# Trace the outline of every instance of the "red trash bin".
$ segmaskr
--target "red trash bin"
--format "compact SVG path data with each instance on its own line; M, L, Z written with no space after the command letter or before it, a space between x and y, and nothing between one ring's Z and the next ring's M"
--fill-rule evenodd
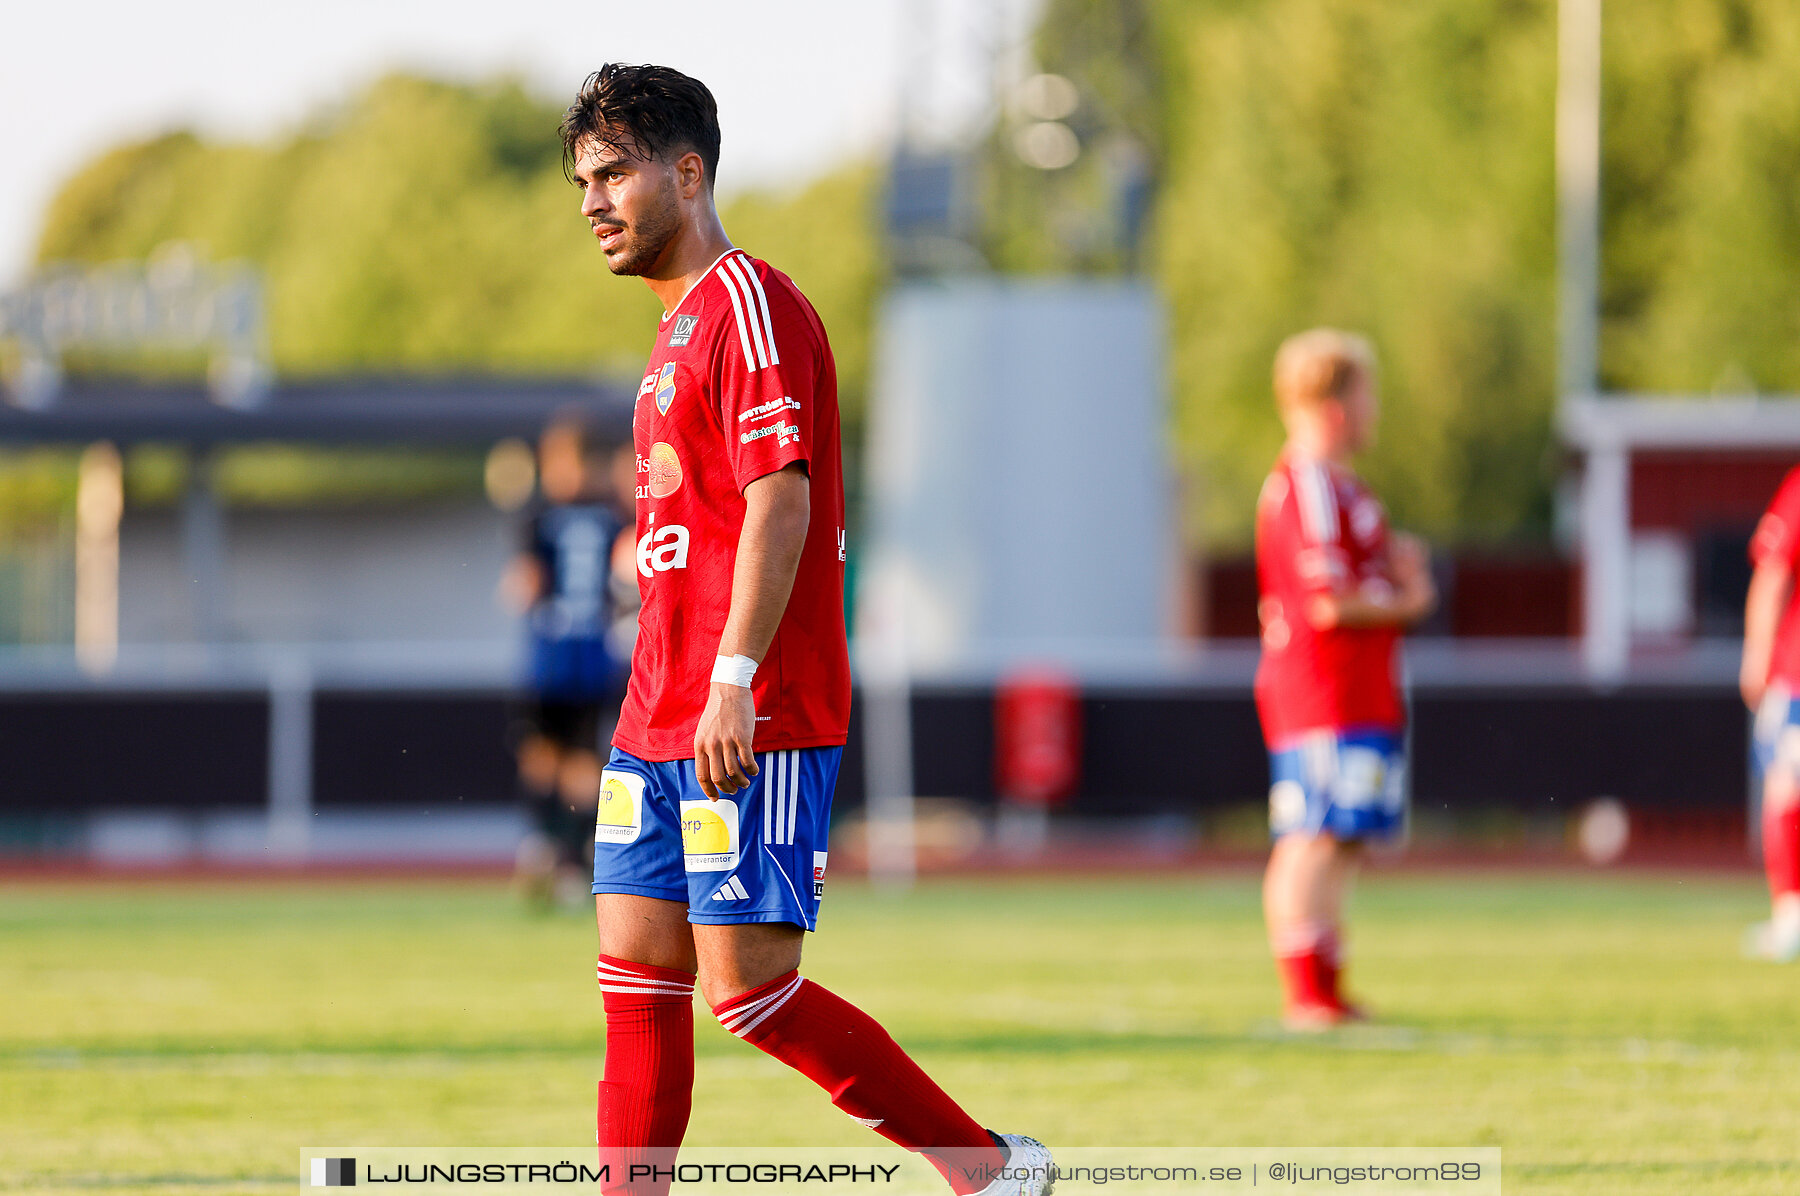
M1011 804L1047 808L1065 803L1079 785L1082 736L1080 693L1073 679L1059 670L1042 666L1024 669L1003 679L997 690L995 702L995 783L1002 800Z

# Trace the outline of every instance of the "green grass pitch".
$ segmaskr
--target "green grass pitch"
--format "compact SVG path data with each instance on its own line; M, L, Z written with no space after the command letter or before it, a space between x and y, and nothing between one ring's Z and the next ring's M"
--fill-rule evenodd
M1276 983L1262 943L1254 875L1241 873L1119 880L928 881L905 897L834 883L805 971L871 1011L985 1124L1069 1145L1501 1145L1507 1192L1800 1193L1800 971L1738 959L1741 928L1764 910L1754 876L1510 873L1370 875L1354 900L1352 981L1383 1022L1319 1038L1288 1038L1275 1027ZM573 916L530 916L499 883L342 883L0 886L0 1189L162 1194L292 1191L295 1152L307 1144L549 1146L589 1143L603 1038L590 923ZM690 1141L702 1145L855 1145L869 1139L810 1085L729 1036L699 1010L699 1077Z

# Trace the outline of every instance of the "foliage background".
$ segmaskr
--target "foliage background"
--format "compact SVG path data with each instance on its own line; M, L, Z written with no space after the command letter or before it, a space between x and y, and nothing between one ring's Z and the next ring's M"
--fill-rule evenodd
M1367 330L1382 351L1386 435L1363 465L1400 520L1448 541L1545 540L1561 461L1551 430L1554 382L1554 0L1048 0L1033 44L1037 63L1075 79L1084 98L1074 122L1090 152L1065 171L1031 172L1011 154L1003 122L982 145L985 256L1000 271L1147 273L1168 301L1172 448L1189 480L1189 529L1217 551L1245 544L1255 490L1281 437L1268 403L1268 361L1282 335L1321 322ZM217 144L181 132L107 152L69 179L47 213L38 260L107 261L189 242L213 259L247 258L267 271L274 364L293 375L394 370L636 374L657 313L646 289L606 277L557 164L556 106L510 79L471 85L392 75L289 135L258 144ZM1602 381L1610 388L1684 392L1800 390L1800 14L1788 0L1608 0L1606 26ZM725 202L725 225L739 244L788 270L820 309L838 350L849 436L861 435L873 315L888 273L879 230L880 172L859 161L783 194L741 194ZM1152 199L1141 239L1112 235L1106 170L1124 148L1148 163Z

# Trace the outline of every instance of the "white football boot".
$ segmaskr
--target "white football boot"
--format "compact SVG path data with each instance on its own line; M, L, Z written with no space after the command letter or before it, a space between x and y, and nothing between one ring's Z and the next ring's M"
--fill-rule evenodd
M1791 962L1800 958L1800 894L1784 894L1774 900L1771 920L1755 924L1747 932L1744 942L1745 956L1778 962Z
M1800 922L1784 919L1756 923L1750 927L1744 938L1743 953L1748 958L1785 963L1800 959Z
M1012 1134L997 1134L1009 1152L1004 1171L974 1196L1049 1196L1055 1186L1057 1171L1049 1149L1033 1138Z

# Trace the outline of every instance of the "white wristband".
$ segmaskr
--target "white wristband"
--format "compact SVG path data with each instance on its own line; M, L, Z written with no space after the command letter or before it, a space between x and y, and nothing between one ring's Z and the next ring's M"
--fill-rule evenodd
M711 681L750 688L758 665L757 661L745 655L740 654L732 656L717 655Z

